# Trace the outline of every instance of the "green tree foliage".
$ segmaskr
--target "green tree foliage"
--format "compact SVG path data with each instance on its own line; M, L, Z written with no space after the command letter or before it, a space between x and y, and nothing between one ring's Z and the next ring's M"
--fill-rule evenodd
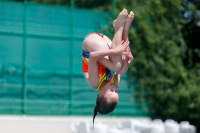
M199 125L200 123L200 99L200 72L199 65L200 61L195 57L199 56L199 49L193 47L194 42L193 37L200 38L199 30L195 30L191 31L184 30L188 24L188 20L183 16L186 12L186 4L184 7L182 0L150 0L146 1L142 0L136 0L134 1L118 1L119 10L125 7L129 10L133 10L135 14L135 19L133 23L133 27L131 28L129 36L131 44L131 48L135 59L131 65L129 71L129 83L135 86L133 81L136 80L136 85L139 91L138 100L146 100L149 104L149 111L152 117L158 117L164 119L174 119L178 121L189 120L192 124ZM200 43L196 42L195 46L199 47Z
M198 68L200 61L200 37L199 39L200 33L200 1L194 0L188 0L183 4L184 6L186 11L184 14L184 15L186 18L188 20L183 29L184 38L188 47L187 51L186 52L186 59L185 57L184 62L185 66L189 69L193 69L196 65ZM199 10L199 13L197 13L197 10ZM188 57L190 58L187 58Z

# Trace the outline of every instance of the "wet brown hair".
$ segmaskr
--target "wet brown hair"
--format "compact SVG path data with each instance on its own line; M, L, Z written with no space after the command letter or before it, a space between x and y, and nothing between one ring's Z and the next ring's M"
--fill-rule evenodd
M108 102L106 98L105 97L101 97L98 95L96 99L96 104L94 108L93 119L93 129L94 127L94 120L97 114L98 111L100 114L107 114L111 112L115 109L116 106L118 101Z

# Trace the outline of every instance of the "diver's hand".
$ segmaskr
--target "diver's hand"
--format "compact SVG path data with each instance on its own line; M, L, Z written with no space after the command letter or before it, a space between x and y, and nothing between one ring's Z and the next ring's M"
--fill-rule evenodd
M128 47L130 43L127 39L127 41L124 42L123 40L120 45L118 45L115 49L117 54L122 55L127 55L128 53L124 50Z

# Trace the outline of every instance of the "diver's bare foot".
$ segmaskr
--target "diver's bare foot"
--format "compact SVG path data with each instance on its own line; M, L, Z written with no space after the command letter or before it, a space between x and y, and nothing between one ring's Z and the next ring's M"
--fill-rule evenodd
M128 14L127 10L125 9L123 9L119 14L117 18L117 20L116 18L113 22L113 27L116 29L123 28L126 20L126 18Z
M128 31L132 22L134 18L134 13L131 11L127 17L126 20L124 28L125 31Z

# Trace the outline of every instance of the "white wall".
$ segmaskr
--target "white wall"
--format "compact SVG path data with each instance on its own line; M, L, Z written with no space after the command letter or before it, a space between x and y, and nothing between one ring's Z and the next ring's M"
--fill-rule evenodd
M170 133L196 133L195 127L186 121L180 123L180 124L173 120L168 120L164 121L157 119L152 121L150 118L125 117L107 117L99 115L96 117L95 122L94 128L93 130L92 118L93 116L66 116L24 116L19 116L9 115L11 116L0 115L0 133Z
M81 117L73 116L68 116L70 117L62 116L57 117L41 116L16 116L12 115L10 116L0 115L0 133L72 133L71 128L71 124L83 121L85 122L86 120L91 126L92 124L92 115L89 117L79 116ZM97 116L95 120L96 126L97 128L97 123L100 122L109 126L113 126L117 124L117 120L121 118L111 117L101 117Z

